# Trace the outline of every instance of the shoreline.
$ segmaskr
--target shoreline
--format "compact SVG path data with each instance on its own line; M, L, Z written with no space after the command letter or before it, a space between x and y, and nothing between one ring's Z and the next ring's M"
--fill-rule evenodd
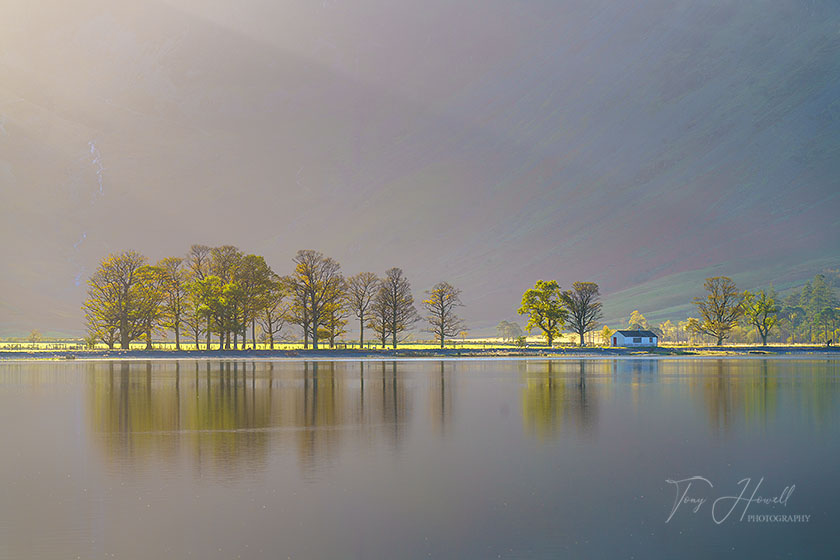
M708 358L719 359L820 358L833 359L840 358L840 348L821 346L804 347L800 346L783 346L757 347L734 346L730 347L659 347L646 349L589 347L561 348L534 348L518 349L498 348L476 349L432 349L360 350L356 349L282 350L125 350L98 350L86 351L64 350L38 350L0 351L0 363L43 361L110 361L211 360L284 361L382 361L405 360L514 360L541 359L563 360L598 359L703 359Z

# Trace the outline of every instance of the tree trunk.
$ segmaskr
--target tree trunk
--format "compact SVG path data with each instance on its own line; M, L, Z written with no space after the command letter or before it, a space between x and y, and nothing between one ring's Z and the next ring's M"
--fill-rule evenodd
M396 315L397 317L396 306L396 296L394 299L394 306L392 324L392 339L393 349L397 349L397 330L396 328L397 324L397 320Z
M253 349L256 350L257 346L257 344L255 336L255 320L256 319L252 318L252 325L251 323L252 329L252 339Z
M222 350L224 347L224 336L225 336L223 332L220 332L219 335L219 350Z
M238 328L236 327L236 323L238 319L236 308L234 306L233 317L234 321L233 336L233 349L236 350L238 349Z
M309 345L309 320L308 313L306 309L306 303L304 299L304 315L303 319L304 341L304 349L308 349Z
M767 346L767 333L762 333L761 335L762 339L762 342L763 346Z
M585 333L582 331L580 331L578 332L580 340L579 345L581 347L583 347L585 345L584 341L584 337Z
M206 350L210 350L211 342L211 321L209 317L207 319L206 344Z
M722 346L723 344L723 340L724 340L722 336L718 336L717 339L717 346Z
M318 328L320 317L320 313L316 313L313 307L312 318L312 346L313 350L317 350L319 348L318 343Z
M151 327L149 326L147 327L146 336L146 350L152 350L152 346Z
M179 325L177 321L175 324L175 328L176 350L179 351L181 350L180 345L179 329Z
M129 349L129 343L127 329L126 321L122 319L120 321L120 345L122 349Z

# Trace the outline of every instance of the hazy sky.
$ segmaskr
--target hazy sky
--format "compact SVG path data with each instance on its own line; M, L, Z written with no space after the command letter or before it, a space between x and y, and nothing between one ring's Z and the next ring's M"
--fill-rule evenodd
M152 259L185 252L191 243L230 244L264 256L277 272L288 273L295 250L312 247L338 259L345 273L403 267L418 297L439 279L463 288L466 319L474 332L489 332L500 319L514 319L522 292L538 279L597 281L603 288L608 318L623 317L636 307L651 317L685 317L705 275L730 274L746 289L774 282L782 288L840 262L840 7L837 1L436 1L423 2L222 0L187 1L3 0L0 34L0 335L29 331L82 333L85 281L106 253L135 248Z

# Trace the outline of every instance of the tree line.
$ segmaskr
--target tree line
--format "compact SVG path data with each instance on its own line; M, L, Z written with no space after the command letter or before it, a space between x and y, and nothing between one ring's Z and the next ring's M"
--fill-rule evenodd
M704 282L707 296L693 300L701 317L688 319L688 330L709 336L715 340L717 345L722 345L740 325L745 325L755 330L763 345L767 345L767 339L773 332L786 330L790 333L789 342L803 341L810 343L820 342L831 343L834 337L840 312L836 295L822 274L816 276L813 282L809 282L798 292L792 293L781 302L774 289L739 292L734 281L727 277L711 277Z
M292 260L293 272L282 276L273 271L262 256L244 253L234 246L193 245L184 257L167 257L152 265L141 253L130 251L107 255L88 281L88 296L83 305L89 344L102 342L112 349L117 345L126 350L134 341L145 340L147 350L151 349L153 333L173 332L177 351L182 348L182 334L191 338L196 348L211 349L215 340L219 349L245 349L249 338L252 349L257 347L257 327L271 350L288 324L298 327L305 348L317 349L326 343L333 348L338 337L347 332L346 327L351 316L358 320L360 346L365 344L365 328L373 332L376 340L383 348L390 343L393 348L405 340L407 333L421 318L415 307L410 284L401 268L393 267L382 277L367 271L345 278L338 262L315 250L299 250ZM427 330L444 347L445 341L463 330L463 322L455 312L461 305L461 291L447 282L439 282L428 291L421 304L426 313Z
M561 336L563 327L567 326L579 336L579 345L583 347L585 334L595 329L602 316L602 308L598 284L591 282L574 282L570 290L562 290L557 281L538 280L533 288L529 289L524 293L518 313L530 317L525 329L529 331L538 327L544 336L548 345L552 347L554 339ZM516 331L513 324L500 324L499 331L508 334Z
M800 289L791 291L786 297L780 297L772 285L765 289L739 291L736 284L731 278L723 276L707 278L703 285L707 295L693 299L693 303L699 315L674 324L669 320L653 328L638 310L633 311L628 323L630 328L652 330L664 340L693 343L702 342L702 337L708 337L718 345L729 339L747 343L751 338L766 345L771 336L782 342L793 343L827 343L836 341L840 324L840 302L837 297L835 288L840 282L840 272L830 270L823 274L818 274Z
M829 270L824 274L818 274L801 289L790 293L786 298L780 298L772 286L767 289L739 291L734 281L724 276L707 278L704 283L705 296L694 298L693 303L700 317L690 317L675 326L669 320L653 328L638 310L634 310L628 322L629 328L635 330L650 330L663 339L681 342L681 332L687 342L697 342L704 337L710 338L719 346L736 334L741 340L751 335L766 345L769 337L777 334L783 342L830 343L836 340L840 323L840 308L834 285L840 285L840 271ZM584 346L584 336L598 327L602 314L598 285L591 282L575 282L570 290L562 290L556 281L539 280L534 287L526 291L518 313L529 317L526 330L540 329L550 347L566 327L579 336L579 345ZM521 329L514 323L503 321L496 328L503 339L514 340L522 335ZM604 341L608 341L614 331L605 325L600 334Z

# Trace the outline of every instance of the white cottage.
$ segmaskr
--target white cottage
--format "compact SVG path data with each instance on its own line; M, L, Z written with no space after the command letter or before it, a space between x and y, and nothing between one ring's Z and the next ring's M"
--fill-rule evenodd
M656 334L648 330L617 330L612 336L611 346L616 347L645 347L658 346L658 338Z

